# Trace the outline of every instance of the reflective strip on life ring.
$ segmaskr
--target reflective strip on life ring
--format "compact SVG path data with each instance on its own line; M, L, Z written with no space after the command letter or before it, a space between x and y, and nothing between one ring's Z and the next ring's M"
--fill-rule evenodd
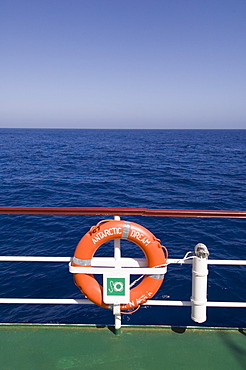
M119 220L110 220L93 227L85 234L76 247L72 264L74 266L91 266L91 259L98 248L103 244L108 241L116 239L126 239L133 242L139 246L145 254L147 261L147 267L154 267L166 264L166 258L159 240L147 229L135 223ZM165 276L161 274L155 275L146 275L138 285L130 290L130 300L128 304L121 305L121 310L126 310L137 307L153 297L160 287ZM92 274L85 274L75 273L74 276L75 283L82 292L86 296L93 302L98 305L105 308L110 308L103 301L103 288L94 277Z

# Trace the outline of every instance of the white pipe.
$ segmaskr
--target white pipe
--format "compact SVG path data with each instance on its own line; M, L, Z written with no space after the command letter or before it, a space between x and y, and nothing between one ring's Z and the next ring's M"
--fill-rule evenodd
M182 301L160 300L150 300L144 303L143 304L143 305L160 306L186 306L192 306L192 302L190 301ZM231 307L238 308L246 308L246 302L222 302L210 301L205 305L208 307L224 307L233 308Z
M182 301L164 300L157 300L151 299L153 300L148 300L147 302L143 303L143 305L160 306L180 306L182 307L187 306L191 306L191 302L189 301Z
M246 265L246 260L208 260L208 264L217 265Z
M0 256L0 261L19 262L70 262L72 261L72 257L54 257L36 256Z
M86 299L54 299L34 298L0 298L0 304L84 304L88 305L89 304L93 304L90 300Z
M116 331L121 329L121 311L120 304L114 304L113 307L113 312L115 319L115 329Z
M114 239L114 267L117 268L121 268L121 240L119 239ZM119 216L115 216L114 219L116 220L120 220L120 218Z
M201 323L205 322L207 318L206 315L207 293L207 277L208 273L207 264L208 252L207 248L204 244L200 243L195 246L195 256L193 257L192 272L192 294L191 301L192 305L191 316L192 320L196 322Z
M90 305L94 303L87 299L55 299L33 298L0 298L0 304L79 304ZM157 300L150 300L142 304L144 305L153 306L177 306L182 307L186 306L190 306L193 304L189 301L185 301ZM246 308L246 302L219 302L211 301L207 303L207 307L229 307Z
M115 272L120 273L120 272L130 274L138 275L159 274L165 274L167 270L167 267L163 267L139 268L118 268L98 267L84 267L72 266L70 262L69 266L69 269L70 273L77 273L96 274L111 273L111 271L113 275Z
M49 256L51 257L39 256L0 256L0 261L7 262L71 262L73 257L55 257ZM146 267L146 258L137 258L121 257L121 267ZM95 267L99 266L104 267L102 266L114 267L115 263L115 257L92 257L92 266ZM206 263L214 265L246 265L246 260L208 260ZM167 264L192 264L192 259L185 260L174 258L167 259Z
M211 301L207 302L207 307L236 307L241 308L246 307L246 302L220 302Z
M114 242L114 265L115 269L121 269L121 243L120 239L115 239ZM115 332L120 331L121 327L121 320L122 322L121 313L120 304L114 304L113 307L113 312L115 320ZM120 216L114 216L114 220L120 221Z

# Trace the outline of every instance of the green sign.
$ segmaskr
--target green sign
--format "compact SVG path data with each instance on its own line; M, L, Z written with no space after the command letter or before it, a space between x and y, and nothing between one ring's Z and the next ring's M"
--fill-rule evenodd
M107 295L110 296L125 296L125 278L115 277L117 278L107 278Z

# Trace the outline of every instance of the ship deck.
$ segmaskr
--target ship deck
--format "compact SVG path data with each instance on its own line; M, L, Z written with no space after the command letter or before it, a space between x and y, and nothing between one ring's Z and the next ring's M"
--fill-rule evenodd
M1 346L0 369L26 369L24 370L55 369L133 369L137 370L170 368L177 369L235 369L246 369L246 329L186 328L162 327L123 327L120 335L115 335L113 328L105 326L100 327L92 326L50 325L19 325L0 325L0 336Z

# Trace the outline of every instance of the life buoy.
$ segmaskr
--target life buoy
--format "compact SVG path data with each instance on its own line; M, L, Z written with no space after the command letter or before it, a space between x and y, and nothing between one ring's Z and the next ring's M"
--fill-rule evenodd
M78 244L75 251L72 263L73 266L91 266L91 259L98 248L103 244L108 241L116 239L126 239L133 242L139 246L145 254L147 261L147 267L166 266L167 252L164 252L159 240L147 229L135 223L121 220L105 220L90 229L82 238ZM128 304L121 305L121 310L126 310L137 307L153 297L160 287L165 276L162 273L157 275L146 275L140 283L130 290L130 300ZM87 296L91 301L100 306L106 308L110 307L103 302L103 288L94 277L92 274L87 274L75 273L74 276L75 283L85 296Z

